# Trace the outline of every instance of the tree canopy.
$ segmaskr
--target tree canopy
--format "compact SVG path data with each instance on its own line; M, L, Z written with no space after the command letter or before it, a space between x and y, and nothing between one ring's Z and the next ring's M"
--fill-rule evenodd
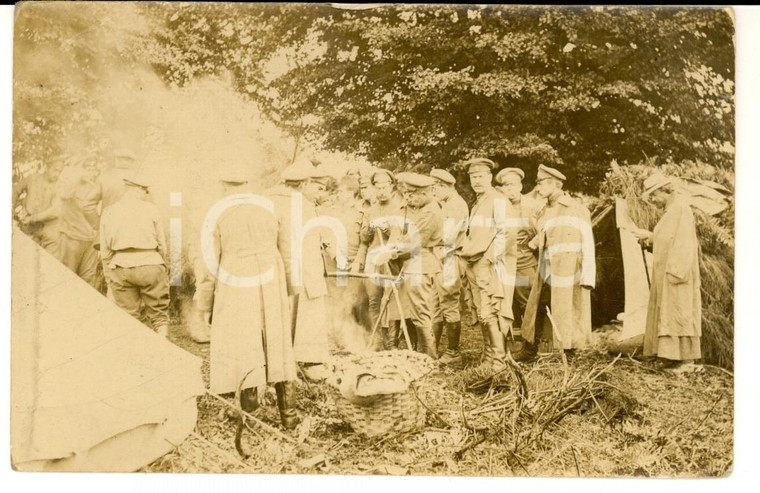
M432 167L447 167L473 155L488 156L502 166L519 166L531 175L540 162L561 168L569 177L568 188L593 193L613 158L623 165L636 163L649 156L675 162L694 160L729 169L733 166L734 116L734 69L733 22L728 10L702 8L564 7L524 7L429 5L382 6L360 10L346 10L324 5L145 4L138 8L148 27L128 39L129 55L153 67L169 87L179 87L203 75L229 73L236 89L291 135L327 149L355 153L387 168L428 170Z

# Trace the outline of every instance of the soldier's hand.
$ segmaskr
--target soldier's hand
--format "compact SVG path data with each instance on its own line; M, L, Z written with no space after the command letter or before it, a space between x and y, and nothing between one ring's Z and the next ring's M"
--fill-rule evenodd
M362 269L362 265L357 261L354 261L349 267L349 271L350 273L355 274L361 273Z

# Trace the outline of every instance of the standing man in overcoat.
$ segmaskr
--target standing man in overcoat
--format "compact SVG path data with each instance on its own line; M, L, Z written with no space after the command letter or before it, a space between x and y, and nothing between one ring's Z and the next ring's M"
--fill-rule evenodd
M239 170L232 168L222 172L223 198L215 204L205 221L201 246L205 275L197 280L195 302L205 321L211 325L210 369L210 391L221 394L235 392L240 387L242 409L247 412L253 412L259 405L258 389L262 389L269 383L274 383L282 425L291 430L297 423L295 384L297 372L292 342L290 312L283 259L278 248L278 225L276 216L265 208L267 204L256 203L247 187L247 177Z
M324 380L327 375L325 364L329 358L329 347L326 304L327 289L320 228L317 222L316 204L321 201L326 192L327 175L309 163L293 164L284 170L281 183L267 191L267 197L273 200L278 229L278 248L284 261L288 292L291 303L291 325L295 355L305 379L316 382Z
M527 244L537 252L539 264L523 319L522 336L525 342L523 349L514 358L518 360L528 360L537 352L538 336L547 316L546 307L550 307L554 327L552 341L553 348L562 350L571 354L577 349L586 347L591 338L591 317L590 290L594 288L596 274L594 241L588 208L562 190L566 176L555 169L540 164L537 174L537 191L540 198L547 200L546 208L538 218L536 225L537 235Z

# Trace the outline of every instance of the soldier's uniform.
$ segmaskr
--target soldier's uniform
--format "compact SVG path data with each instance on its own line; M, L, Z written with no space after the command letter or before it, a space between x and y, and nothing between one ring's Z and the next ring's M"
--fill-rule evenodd
M513 320L512 309L512 302L514 290L514 268L511 264L516 260L516 242L513 234L508 234L507 218L511 207L507 198L491 186L489 177L488 187L478 197L470 212L467 230L460 256L467 261L466 272L468 288L476 310L484 341L484 363L498 371L505 367L505 350L503 334L510 327L503 327ZM485 172L489 174L495 165L491 160L480 158L467 161L469 175Z
M326 319L326 304L327 287L324 276L325 268L321 248L321 241L319 229L311 229L305 233L299 248L295 252L300 252L300 258L294 257L293 243L300 240L293 237L294 221L301 223L294 226L301 229L310 220L316 217L316 205L295 187L302 182L321 179L326 176L309 170L307 166L300 167L292 166L283 172L284 184L280 184L267 191L267 197L273 201L278 224L278 248L284 262L288 294L291 298L291 325L293 337L293 345L296 361L301 364L305 377L311 380L319 380L325 378L324 365L329 357L328 329L318 321Z
M378 201L369 208L363 219L360 232L361 243L356 258L365 268L365 272L370 274L376 273L367 262L368 253L375 250L380 246L386 243L394 230L398 231L403 218L402 202L395 194L391 194L387 201ZM380 306L384 291L382 286L369 279L364 282L369 301L369 319L374 326L380 315ZM394 181L392 175L387 170L381 170L372 175L372 184L389 182L392 186ZM398 273L398 265L390 262L392 276ZM381 275L389 273L381 271Z
M141 308L145 308L145 319L156 332L165 337L168 333L169 284L167 271L164 259L166 255L166 240L158 209L155 205L130 193L125 193L120 200L104 210L100 223L100 251L105 270L104 274L109 285L115 303L135 318L142 320ZM136 177L131 180L124 180L125 185L147 191L147 185Z
M436 278L436 286L438 294L438 305L434 315L434 331L436 338L436 348L440 340L445 326L447 337L447 349L440 359L442 364L450 364L462 362L459 352L459 342L461 331L461 318L460 311L463 279L465 271L465 262L458 256L466 234L466 224L470 213L467 204L454 188L456 180L449 172L439 169L433 169L430 176L440 182L441 186L451 187L449 194L438 202L441 207L443 220L443 244L436 249L437 256L442 264L442 270Z
M229 187L223 200L227 206L217 218L213 232L213 266L204 259L201 266L204 275L197 280L196 301L199 311L207 313L214 309L211 323L210 372L210 391L217 393L229 393L241 388L241 403L243 410L250 412L258 407L258 388L270 383L274 384L282 423L286 428L294 428L298 420L295 407L295 383L297 372L292 340L290 311L283 260L278 247L278 226L276 216L251 203L251 196L240 187L248 181L244 174L233 168L222 172L221 181ZM251 280L264 276L269 272L272 276L257 283Z
M363 349L366 343L363 339L365 332L356 325L368 325L367 304L366 293L362 279L352 278L326 278L329 299L328 309L332 331L332 339L338 346L348 349ZM360 273L364 266L356 261L361 245L361 227L365 217L359 201L355 196L353 200L335 201L331 207L320 207L316 210L320 216L326 216L337 220L346 232L346 245L339 243L339 238L331 228L324 228L322 236L323 245L325 245L325 265L328 272L348 271L350 269L357 269ZM343 185L352 178L346 176Z
M545 206L545 200L539 200L529 195L518 194L515 199L511 199L513 207L511 220L520 224L517 228L517 243L516 282L513 305L514 321L514 335L519 336L519 330L528 300L538 264L537 252L529 247L529 242L537 235L536 224L539 214ZM518 168L504 168L497 174L496 179L497 184L503 185L506 177L512 175L519 177L520 183L524 177L524 172Z
M538 342L537 333L543 326L547 306L551 307L552 317L557 325L552 347L570 350L584 347L590 342L591 330L590 290L595 284L595 260L593 236L588 208L561 190L548 198L547 206L538 218L536 225L538 233L528 245L538 251L539 266L537 270L522 324L522 335L526 342L534 345ZM537 176L538 180L553 178L564 181L565 177L559 170L540 165ZM535 347L527 346L528 351L535 351Z
M28 234L47 251L54 255L58 244L57 215L54 202L56 195L56 184L64 164L62 156L51 162L45 172L34 174L23 179L14 187L14 211L23 225L22 230ZM41 216L47 216L40 220L30 221L29 218L34 219ZM19 196L23 193L27 194L22 203Z
M435 181L430 177L414 173L407 173L401 178L409 192L405 222L400 235L392 235L389 242L396 258L405 261L403 293L408 300L409 311L408 316L413 325L413 329L416 334L417 350L437 360L437 351L433 329L433 315L438 295L436 281L441 271L441 264L434 250L443 243L443 215L439 205L431 198L427 202L410 197L416 192L430 189ZM392 332L388 335L391 339L399 337Z
M100 187L94 180L94 163L88 162L82 167L67 167L62 174L57 185L58 219L55 224L59 234L56 249L56 258L96 289L98 289L98 254L94 247L99 220L97 208L101 198Z

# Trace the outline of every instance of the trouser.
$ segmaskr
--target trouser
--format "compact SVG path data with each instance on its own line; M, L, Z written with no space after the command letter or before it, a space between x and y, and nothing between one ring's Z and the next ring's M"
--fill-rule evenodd
M536 271L536 265L530 265L530 266L518 268L516 275L516 285L514 289L513 308L514 321L513 326L513 334L520 335L520 328L522 324L524 314L528 301Z
M432 325L433 310L433 306L438 295L435 283L435 276L438 274L409 274L407 277L407 285L405 286L410 304L410 318L417 332L417 351L422 352L433 358L437 358L437 352L434 333Z
M380 307L384 289L382 285L378 285L370 279L365 279L364 284L368 298L369 315L371 326L374 327L380 315Z
M454 268L445 274L443 270L435 276L438 298L440 315L437 313L434 314L434 322L442 321L446 323L451 323L460 322L461 318L460 311L460 305L462 285L462 278L465 268L464 263L460 258L455 256L449 261Z
M534 335L533 340L528 342L535 345L543 341L549 341L550 345L553 340L553 334L551 322L548 318L546 310L547 307L551 308L551 285L545 282L542 287L538 303L534 327ZM546 347L544 351L551 351L551 347Z
M472 264L468 264L465 271L468 284L468 288L476 310L483 338L484 350L484 361L490 364L500 365L505 355L504 340L499 328L499 314L500 300L491 294L493 278L496 274L491 262L482 258Z
M98 252L93 248L93 241L84 241L71 238L65 234L61 233L58 238L55 253L56 258L86 282L96 289L98 289L97 276Z
M117 305L138 320L149 323L152 328L156 329L161 326L167 326L169 321L168 312L170 302L168 276L165 265L147 265L127 268L123 267L107 268L106 274L113 298ZM144 316L140 313L144 307Z
M477 316L480 322L487 323L492 320L498 320L499 307L498 300L493 298L489 293L492 278L495 274L492 264L484 258L483 258L472 264L468 264L465 271L468 284L468 289L476 311Z

